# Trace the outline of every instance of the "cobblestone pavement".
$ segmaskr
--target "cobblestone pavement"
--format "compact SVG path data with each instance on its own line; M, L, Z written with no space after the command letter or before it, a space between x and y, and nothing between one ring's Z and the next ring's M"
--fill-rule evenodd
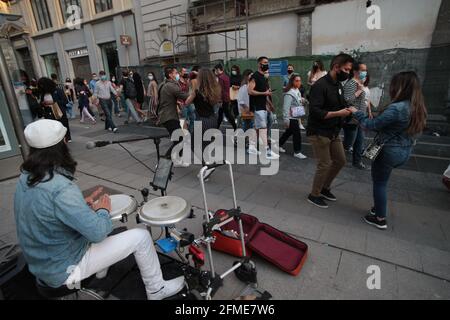
M389 190L389 230L379 231L363 223L361 219L368 211L372 204L370 171L365 172L346 167L335 182L334 191L339 200L326 211L311 206L306 200L312 181L315 165L313 158L303 161L295 159L289 154L281 156L279 173L274 176L261 176L257 165L234 165L235 179L238 201L243 211L257 216L260 220L282 230L307 243L309 247L309 256L301 273L295 277L282 272L261 258L255 257L260 287L268 291L277 299L450 299L450 194L442 187L440 175L399 169L394 171ZM73 140L70 146L78 165L77 181L82 191L101 184L124 193L140 197L140 189L148 186L152 176L150 171L134 159L117 144L100 149L88 150L84 147L87 141L121 139L132 137L149 129L145 127L121 126L118 135L102 130L102 123L94 127L71 121ZM168 190L168 194L182 197L191 202L197 215L195 219L183 221L178 227L185 227L196 234L201 232L203 202L197 177L200 166L194 165L189 168L177 168ZM13 208L13 198L16 179L0 182L0 242L16 242ZM227 171L220 167L207 184L209 210L232 207L231 190ZM149 140L125 145L136 157L150 166L156 165L156 152L154 144ZM245 286L236 279L234 275L230 275L216 295L216 299L231 299L236 297ZM381 273L381 290L371 290L367 289L367 268L373 265L379 266ZM219 273L231 267L235 258L214 251L214 258ZM164 141L161 146L162 151L167 147L168 141Z

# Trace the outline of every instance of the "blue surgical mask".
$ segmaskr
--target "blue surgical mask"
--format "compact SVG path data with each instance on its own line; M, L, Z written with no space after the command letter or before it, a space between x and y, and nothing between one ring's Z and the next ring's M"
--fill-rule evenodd
M107 81L108 79L109 78L105 75L103 76L101 76L101 80L103 81Z
M180 80L180 76L178 73L175 78L176 81L179 81Z
M368 73L367 71L363 71L361 72L360 73L360 79L364 81L367 77Z

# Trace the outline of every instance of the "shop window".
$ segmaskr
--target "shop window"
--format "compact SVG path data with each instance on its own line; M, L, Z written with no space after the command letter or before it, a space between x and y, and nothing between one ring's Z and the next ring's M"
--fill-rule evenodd
M61 78L61 71L59 62L57 54L49 54L51 55L47 55L43 56L44 61L47 73L48 77L49 76L54 73L55 74L57 75L60 80Z
M36 24L38 30L44 30L52 27L52 20L51 22L47 1L45 0L30 0L34 17Z

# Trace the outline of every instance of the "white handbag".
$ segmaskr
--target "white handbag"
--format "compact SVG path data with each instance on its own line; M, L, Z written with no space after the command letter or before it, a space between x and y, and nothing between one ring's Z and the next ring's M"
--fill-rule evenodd
M300 118L304 116L305 116L306 112L305 113L305 108L302 106L298 106L296 107L291 107L291 116L294 118Z

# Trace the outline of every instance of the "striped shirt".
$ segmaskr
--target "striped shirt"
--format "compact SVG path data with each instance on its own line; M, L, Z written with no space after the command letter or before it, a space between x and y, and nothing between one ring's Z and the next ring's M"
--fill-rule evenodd
M344 85L343 89L344 93L344 97L349 106L353 106L359 110L362 111L366 111L367 106L366 103L366 95L364 91L357 97L356 98L356 93L358 90L358 84L356 80L352 79L348 81Z
M110 81L98 81L95 86L94 92L94 96L99 97L97 98L107 100L111 99L111 92L115 95L117 95L117 92L113 87Z

